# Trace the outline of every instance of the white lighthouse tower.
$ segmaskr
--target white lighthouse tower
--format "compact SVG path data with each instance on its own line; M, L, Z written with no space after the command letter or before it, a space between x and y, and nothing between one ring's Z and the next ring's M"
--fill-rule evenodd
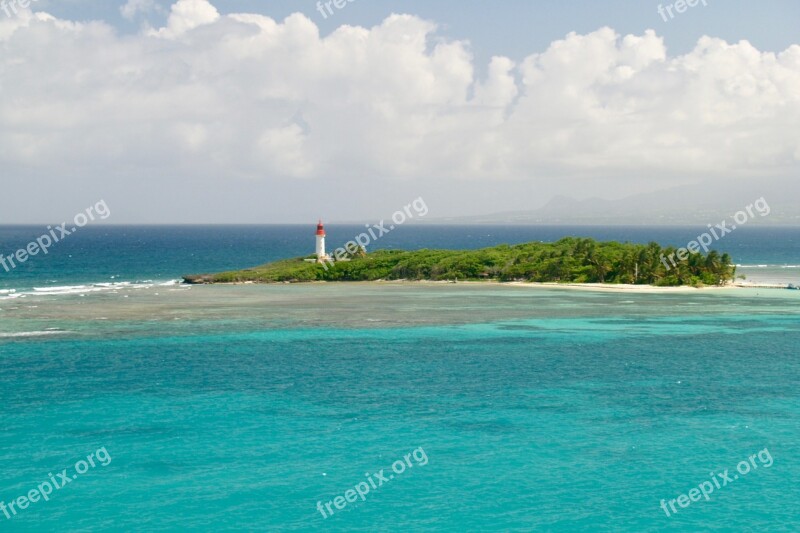
M319 220L316 233L316 255L319 262L325 261L327 257L325 250L325 236L326 236L323 223Z

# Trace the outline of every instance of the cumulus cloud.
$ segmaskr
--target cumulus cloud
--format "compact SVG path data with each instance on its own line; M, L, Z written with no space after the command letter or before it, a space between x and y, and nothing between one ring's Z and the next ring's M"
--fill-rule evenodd
M323 38L314 22L299 13L280 21L256 14L221 15L208 0L179 0L172 6L166 25L130 38L101 22L77 23L42 15L0 20L0 122L0 165L5 173L34 167L51 176L67 165L90 174L112 169L158 167L178 181L211 174L225 180L340 180L344 182L408 179L455 180L543 180L576 176L626 180L638 177L668 180L677 175L722 180L734 175L788 174L798 169L800 142L794 131L800 117L800 45L777 54L761 52L747 42L732 43L706 36L688 54L670 57L662 39L653 31L623 36L608 27L583 35L573 33L526 58L493 57L485 75L478 76L468 43L441 38L435 23L409 15L392 15L373 28L342 26ZM131 16L150 5L145 0L130 0L122 10Z
M134 20L139 14L148 14L154 12L159 11L160 7L155 0L129 0L120 8L120 12L125 19L130 20Z
M206 0L179 0L172 6L168 21L167 26L155 31L147 32L152 35L174 38L182 35L191 30L203 25L211 24L219 19L220 15L216 8Z

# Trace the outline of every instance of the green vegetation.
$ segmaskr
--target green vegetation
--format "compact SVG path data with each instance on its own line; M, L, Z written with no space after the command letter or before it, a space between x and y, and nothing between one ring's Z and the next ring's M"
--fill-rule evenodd
M263 283L327 281L424 280L479 280L584 283L609 283L650 284L660 286L701 285L719 285L735 279L735 268L729 255L712 251L707 254L693 253L668 270L662 258L677 252L675 248L661 248L656 242L646 245L612 242L600 242L584 238L566 238L554 243L535 242L511 246L505 245L477 250L431 250L405 251L383 250L357 255L350 260L327 265L305 262L303 258L284 260L245 270L198 276L186 276L185 280L190 283L258 282Z

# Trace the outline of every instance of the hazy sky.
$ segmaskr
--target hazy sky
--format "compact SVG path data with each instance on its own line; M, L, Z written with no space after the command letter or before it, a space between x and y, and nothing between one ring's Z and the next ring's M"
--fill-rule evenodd
M104 198L111 209L113 223L245 223L384 218L419 196L425 198L432 218L537 208L556 195L615 198L687 184L724 189L732 183L795 178L800 165L800 1L705 0L679 14L671 1L439 1L353 0L323 17L315 1L197 0L34 0L28 10L0 2L0 223L59 222ZM786 193L797 196L800 185Z

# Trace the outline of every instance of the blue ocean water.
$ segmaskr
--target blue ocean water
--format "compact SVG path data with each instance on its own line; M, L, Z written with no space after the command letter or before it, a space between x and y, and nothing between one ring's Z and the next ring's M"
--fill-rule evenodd
M183 274L232 268L308 252L307 228L178 228L92 228L0 280L18 292L0 295L0 497L0 530L11 531L792 531L800 530L800 450L800 362L800 291L752 289L641 294L517 286L453 284L339 284L186 287L162 284ZM386 247L460 247L562 237L565 228L409 228L386 237ZM797 265L797 230L743 230L723 246L739 261L776 265ZM681 242L698 232L671 229L654 239L638 228L579 231L600 238ZM33 503L18 500L65 471L71 482ZM5 228L0 250L24 245L39 229ZM715 479L720 485L707 500L689 501L690 490ZM107 282L132 284L36 292L32 289ZM354 228L329 228L329 241L352 239ZM347 491L375 482L363 501Z
M0 266L0 289L27 289L91 283L163 281L179 278L185 274L222 271L257 265L270 261L313 253L315 224L284 226L86 226L52 247L47 255L39 254L7 273ZM406 224L383 236L373 244L374 248L416 249L421 248L468 249L533 241L553 241L566 236L579 236L640 243L655 241L663 245L684 246L706 230L702 227L552 226L441 226ZM731 255L740 268L738 273L756 280L800 283L800 228L751 226L740 228L713 244L713 248ZM0 253L9 256L48 231L44 226L0 226ZM326 225L328 248L339 247L366 229L362 225Z

